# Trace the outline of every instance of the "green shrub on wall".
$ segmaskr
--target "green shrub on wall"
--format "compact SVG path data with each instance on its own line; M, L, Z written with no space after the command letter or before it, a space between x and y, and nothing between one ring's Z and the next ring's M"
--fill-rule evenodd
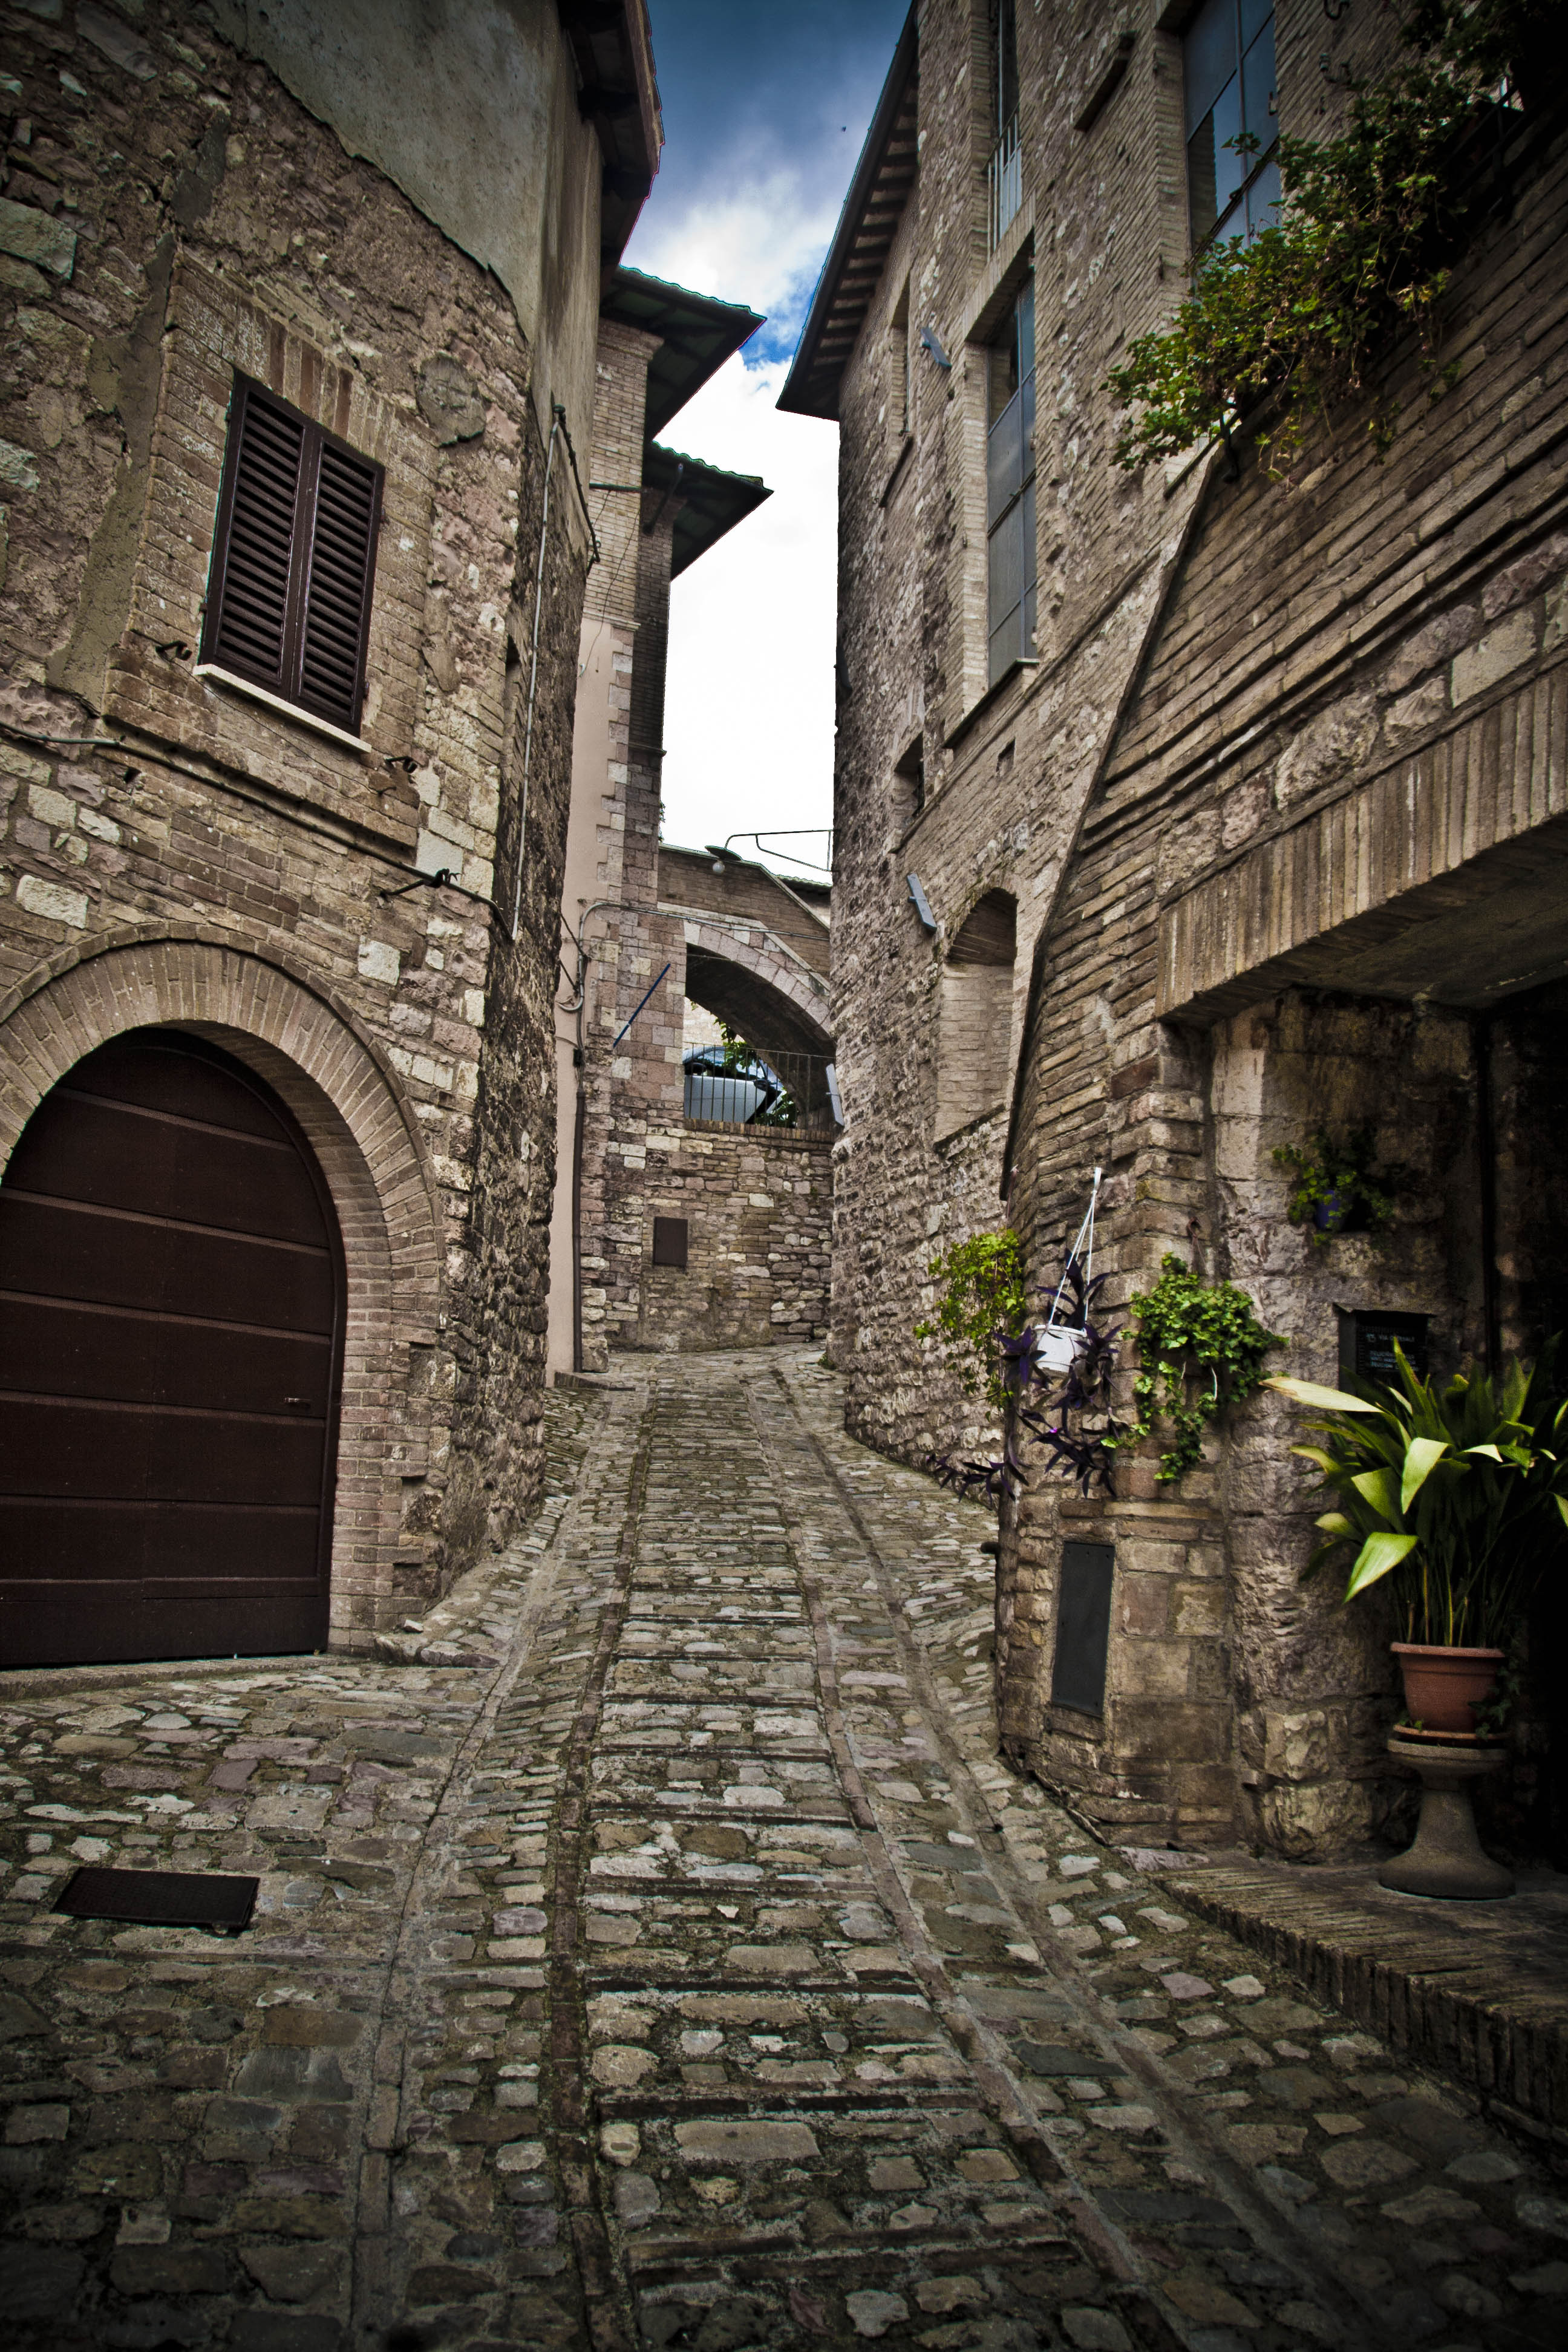
M931 1261L927 1272L942 1286L933 1319L918 1323L914 1334L918 1339L940 1339L949 1346L966 1394L983 1393L999 1420L1006 1404L1005 1360L996 1345L998 1334L1015 1338L1023 1328L1026 1310L1019 1236L1005 1226L998 1232L978 1234L952 1245Z
M1363 388L1368 361L1396 331L1414 326L1420 339L1429 396L1438 397L1453 379L1436 362L1441 305L1454 256L1485 201L1466 148L1500 108L1518 106L1521 75L1560 70L1564 23L1554 0L1424 0L1403 27L1408 55L1377 83L1354 84L1347 130L1321 143L1281 136L1278 152L1284 192L1279 226L1222 243L1205 256L1171 330L1140 338L1107 383L1130 414L1115 449L1118 462L1130 471L1223 436L1268 394L1277 404L1271 430L1257 435L1277 472L1294 461L1315 421ZM1397 426L1397 404L1383 401L1370 422L1381 452Z
M1263 1384L1268 1352L1289 1342L1263 1328L1247 1295L1226 1281L1208 1285L1171 1252L1163 1258L1160 1280L1150 1293L1134 1295L1128 1304L1136 1321L1139 1370L1134 1387L1137 1423L1114 1442L1121 1452L1148 1438L1162 1419L1170 1422L1173 1441L1161 1457L1158 1481L1172 1484L1199 1461L1205 1427L1224 1411L1241 1402Z

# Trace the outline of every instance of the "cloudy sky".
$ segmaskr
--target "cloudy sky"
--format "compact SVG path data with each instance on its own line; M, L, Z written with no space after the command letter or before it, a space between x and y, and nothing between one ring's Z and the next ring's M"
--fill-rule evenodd
M908 0L795 0L785 8L759 0L650 0L655 53L667 137L661 169L625 258L630 266L766 313L768 323L666 429L666 443L736 471L763 476L774 496L683 576L673 591L666 726L665 838L687 845L718 842L742 830L828 825L831 814L837 426L778 413L774 407L907 9ZM821 838L792 845L813 860L826 854Z

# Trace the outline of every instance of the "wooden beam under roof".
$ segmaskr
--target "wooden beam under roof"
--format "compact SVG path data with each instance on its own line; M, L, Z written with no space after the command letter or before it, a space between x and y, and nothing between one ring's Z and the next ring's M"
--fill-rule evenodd
M828 418L836 417L843 367L860 331L915 180L917 164L918 80L917 9L910 7L814 298L795 360L776 405L784 411Z

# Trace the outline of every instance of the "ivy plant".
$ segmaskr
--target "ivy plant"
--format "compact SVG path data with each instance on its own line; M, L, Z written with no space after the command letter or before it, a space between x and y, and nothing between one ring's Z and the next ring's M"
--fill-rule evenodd
M1173 1484L1199 1461L1204 1429L1223 1412L1240 1403L1263 1383L1268 1351L1289 1343L1262 1327L1247 1295L1228 1282L1207 1284L1171 1252L1163 1257L1160 1280L1150 1292L1133 1295L1129 1307L1137 1322L1138 1371L1133 1390L1138 1421L1113 1442L1122 1451L1148 1438L1163 1418L1171 1424L1172 1443L1161 1457L1158 1481Z
M1286 1214L1292 1224L1307 1226L1313 1247L1325 1248L1335 1234L1352 1227L1379 1233L1392 1222L1394 1204L1392 1196L1378 1184L1372 1174L1373 1139L1371 1129L1357 1129L1338 1145L1321 1127L1309 1138L1305 1148L1283 1144L1271 1153L1275 1164L1289 1171L1296 1181Z
M1009 1392L1008 1362L997 1342L1017 1337L1027 1312L1019 1236L1006 1226L997 1232L978 1234L952 1245L931 1261L927 1272L942 1287L933 1319L921 1321L914 1329L917 1339L941 1339L951 1349L963 1388L972 1396L983 1391L998 1420L1004 1414Z
M1170 330L1139 338L1107 383L1129 413L1114 453L1126 470L1173 457L1215 436L1227 439L1240 419L1271 395L1271 425L1256 436L1276 474L1295 461L1317 419L1363 389L1369 360L1400 329L1416 329L1431 398L1441 397L1455 373L1437 365L1440 312L1451 260L1477 217L1483 194L1459 159L1463 142L1498 107L1516 102L1521 68L1553 53L1563 31L1550 0L1423 0L1402 27L1405 56L1378 82L1352 82L1348 124L1340 137L1319 142L1280 136L1278 153L1283 190L1279 223L1248 240L1229 238L1205 253ZM1397 428L1397 404L1387 398L1375 404L1369 425L1381 455Z

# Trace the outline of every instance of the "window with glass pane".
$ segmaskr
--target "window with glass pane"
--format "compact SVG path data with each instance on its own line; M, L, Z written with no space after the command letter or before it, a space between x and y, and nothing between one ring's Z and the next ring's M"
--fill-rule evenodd
M1273 0L1205 0L1184 38L1186 152L1191 236L1194 253L1205 245L1236 236L1251 236L1276 222L1280 191L1276 150L1278 138Z
M994 683L1013 662L1035 654L1037 560L1035 479L1035 352L1034 281L1028 278L1011 311L1004 336L987 353L988 683Z

